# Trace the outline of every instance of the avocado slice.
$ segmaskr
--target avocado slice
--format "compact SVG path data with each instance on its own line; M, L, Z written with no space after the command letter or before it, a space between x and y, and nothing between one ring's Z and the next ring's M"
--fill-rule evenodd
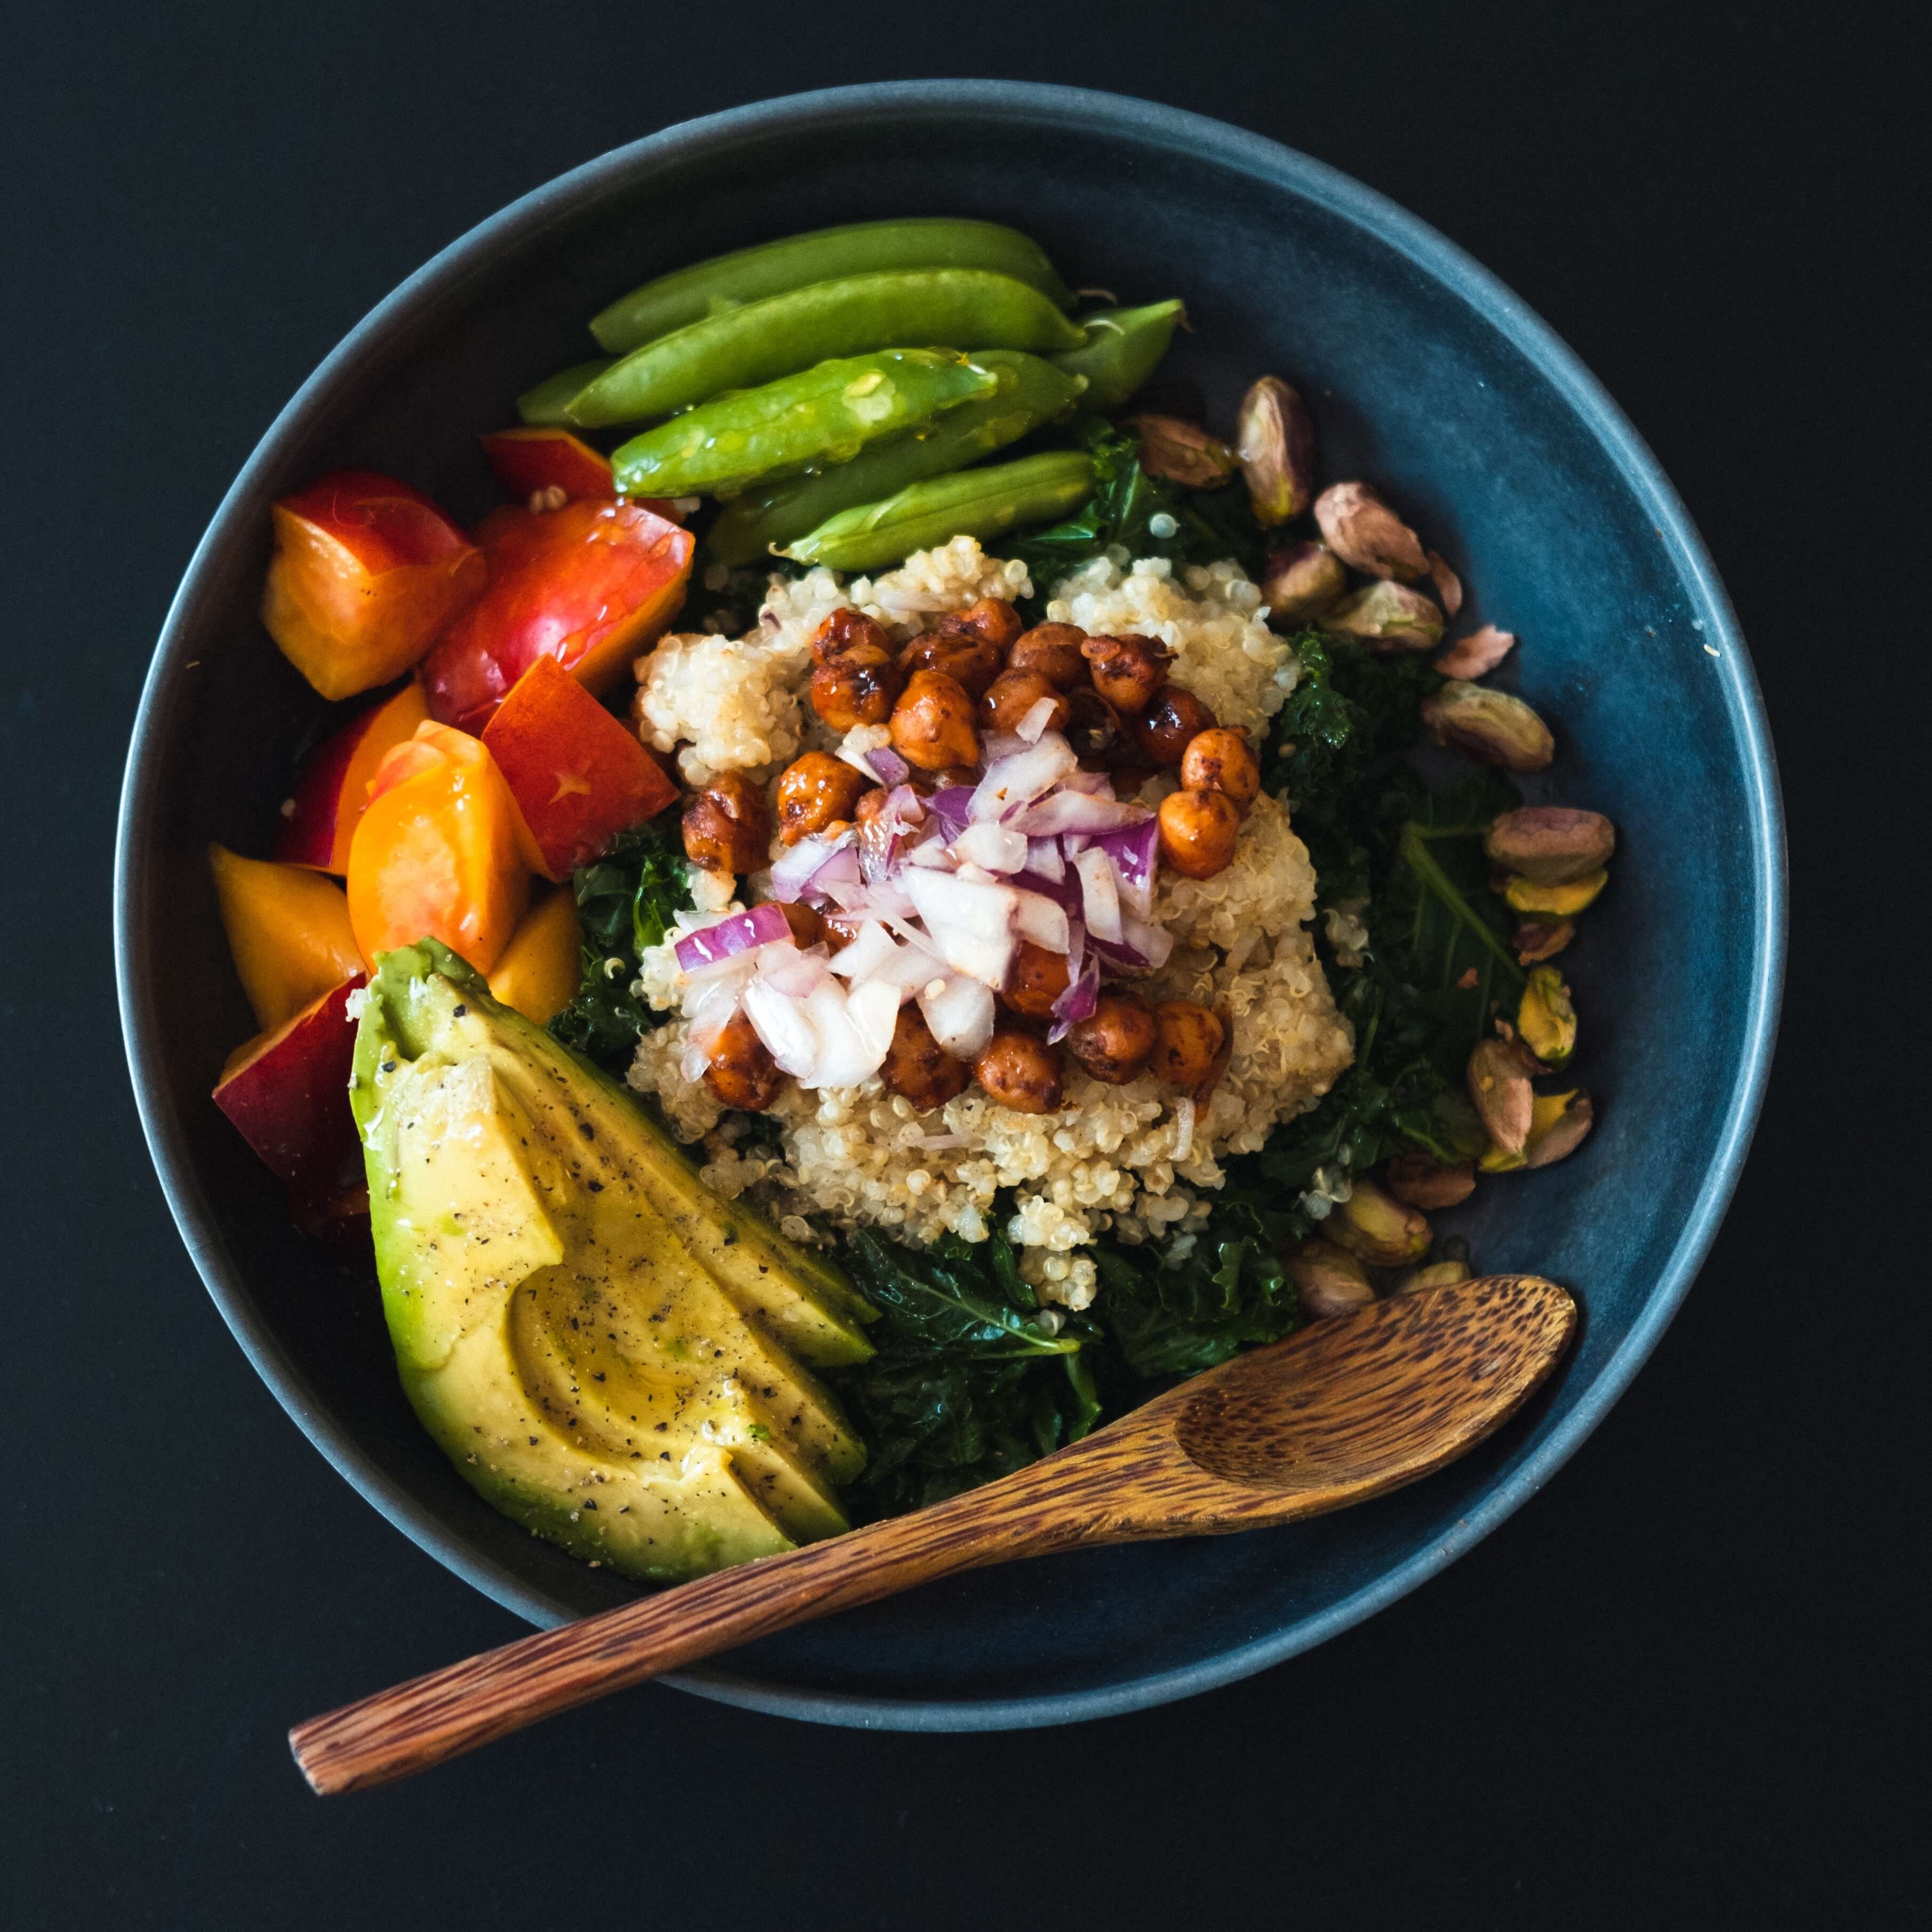
M803 1360L858 1360L872 1352L854 1318L861 1303L836 1269L804 1254L747 1207L711 1197L664 1134L625 1093L490 995L481 979L436 943L427 941L384 956L362 1008L350 1097L364 1150L384 1306L405 1390L426 1425L475 1488L517 1520L574 1552L651 1580L676 1580L833 1533L847 1526L836 1490L863 1466L864 1447Z

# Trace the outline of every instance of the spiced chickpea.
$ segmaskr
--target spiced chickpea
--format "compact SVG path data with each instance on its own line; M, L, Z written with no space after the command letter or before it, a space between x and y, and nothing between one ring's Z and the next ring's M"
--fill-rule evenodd
M1000 1000L1010 1010L1029 1018L1042 1019L1052 1017L1054 1004L1070 984L1069 962L1066 956L1022 939L1016 946Z
M845 732L860 724L875 724L886 722L904 684L904 674L883 647L863 643L854 644L814 668L810 686L811 703L819 718L832 729Z
M1088 664L1082 650L1087 634L1076 626L1048 622L1024 632L1013 644L1007 658L1008 669L1037 671L1062 693L1070 693L1088 682Z
M1130 993L1110 992L1099 995L1093 1014L1071 1027L1066 1037L1066 1048L1092 1077L1106 1084L1121 1084L1132 1080L1145 1068L1156 1044L1156 1028L1154 1013L1142 1000Z
M850 764L824 752L807 752L785 769L777 783L776 796L778 824L782 842L788 846L810 835L822 832L836 821L850 820L867 782L863 775Z
M977 786L982 775L979 766L946 766L928 775L931 786L934 791L962 786L970 788Z
M938 628L915 638L900 652L897 662L901 670L909 677L922 670L938 670L953 677L974 699L981 695L1004 669L1004 655L995 644L976 633Z
M1172 794L1162 802L1158 812L1160 849L1162 862L1183 876L1194 879L1210 878L1225 869L1234 857L1240 824L1240 812L1232 800L1220 791L1190 789Z
M1157 640L1136 634L1122 636L1097 635L1088 637L1081 646L1095 688L1122 715L1131 717L1146 709L1164 682L1172 652Z
M1044 729L1061 730L1070 719L1068 701L1044 676L1035 670L1010 669L1002 672L978 700L977 715L982 729L1013 734L1042 700L1050 701L1052 709Z
M1216 791L1230 798L1244 815L1261 789L1258 763L1243 731L1217 726L1200 732L1188 745L1180 766L1180 782L1186 789Z
M1171 685L1162 687L1145 710L1132 719L1132 735L1142 756L1156 766L1171 768L1179 766L1191 741L1202 732L1215 728L1216 720L1210 710L1187 691Z
M755 870L768 862L771 834L770 817L764 793L739 772L718 773L691 799L682 814L682 831L686 857L706 871L742 874Z
M777 902L790 932L793 943L804 950L826 940L826 921L815 909L799 902Z
M859 915L835 911L822 916L820 935L831 954L836 954L854 941L862 921Z
M938 628L979 637L993 644L1004 658L1026 627L1016 606L1008 600L995 597L981 598L963 612L944 615L938 621Z
M1211 1076L1222 1044L1225 1031L1221 1020L1210 1010L1190 1000L1162 1003L1154 1010L1155 1039L1149 1069L1165 1083L1192 1089Z
M1120 722L1112 708L1090 686L1083 686L1065 694L1070 716L1061 728L1078 759L1090 767L1104 767L1118 753L1123 742Z
M727 1107L749 1112L762 1112L776 1096L783 1078L770 1053L742 1012L733 1014L711 1047L704 1080L714 1096Z
M900 1008L891 1044L880 1070L886 1086L922 1112L943 1106L962 1092L971 1078L971 1067L946 1052L935 1040L916 1004L909 1002Z
M908 764L922 771L933 771L954 765L976 765L980 752L972 700L957 680L944 672L924 669L914 673L890 716L892 746Z
M848 605L830 612L814 634L810 646L814 664L824 664L855 647L862 646L890 653L890 641L888 634L878 620Z
M1019 1112L1040 1114L1056 1112L1061 1106L1063 1061L1060 1052L1032 1034L1014 1029L998 1030L975 1061L974 1072L982 1089L996 1102Z

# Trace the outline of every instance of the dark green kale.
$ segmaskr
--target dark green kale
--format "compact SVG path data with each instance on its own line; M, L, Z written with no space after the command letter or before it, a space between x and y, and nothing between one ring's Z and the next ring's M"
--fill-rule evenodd
M603 857L575 871L572 884L582 932L581 983L571 1004L549 1024L553 1036L605 1070L620 1072L630 1064L641 1034L666 1019L632 992L644 948L661 944L676 912L693 905L677 818L669 813L620 835Z
M860 1520L895 1514L944 1498L1019 1468L1089 1432L1101 1407L1087 1352L1096 1332L1077 1317L1053 1334L1040 1317L1033 1292L1020 1278L1011 1244L999 1229L976 1245L949 1234L923 1252L900 1246L863 1228L852 1236L844 1255L854 1280L880 1316L867 1332L879 1352L871 1361L832 1373L830 1378L872 1452L867 1469L844 1494Z

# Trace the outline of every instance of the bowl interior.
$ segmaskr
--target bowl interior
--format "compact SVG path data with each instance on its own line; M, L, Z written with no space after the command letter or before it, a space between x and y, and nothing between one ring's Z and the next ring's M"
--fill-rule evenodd
M609 1605L628 1588L532 1540L476 1499L417 1426L397 1387L378 1309L289 1228L276 1187L206 1098L226 1052L251 1030L213 907L203 855L208 840L265 850L296 756L322 710L257 621L271 500L323 470L350 464L394 471L468 518L497 500L475 439L508 420L519 390L588 350L584 320L610 296L662 268L796 229L890 214L946 210L1008 220L1038 236L1073 282L1138 302L1183 294L1192 322L1174 361L1202 382L1220 422L1253 374L1276 370L1301 387L1318 418L1324 476L1375 479L1462 572L1471 592L1462 623L1496 621L1523 640L1498 682L1522 691L1555 724L1560 758L1530 795L1601 808L1619 827L1613 885L1565 965L1585 1021L1580 1072L1600 1106L1594 1138L1566 1164L1486 1187L1460 1219L1482 1267L1545 1272L1580 1292L1587 1325L1557 1384L1496 1441L1412 1491L1307 1526L1214 1541L1107 1550L965 1578L756 1646L694 1686L808 1715L933 1726L1040 1721L1141 1703L1232 1676L1318 1640L1416 1582L1513 1508L1582 1438L1653 1342L1708 1240L1748 1136L1775 1003L1781 909L1775 799L1748 666L1694 536L1635 438L1538 324L1437 237L1325 169L1214 124L1106 97L989 85L844 90L677 128L567 177L475 232L400 291L322 369L266 438L204 540L170 622L136 737L121 855L124 1005L150 1136L185 1236L242 1343L319 1446L408 1532L480 1587L536 1621Z

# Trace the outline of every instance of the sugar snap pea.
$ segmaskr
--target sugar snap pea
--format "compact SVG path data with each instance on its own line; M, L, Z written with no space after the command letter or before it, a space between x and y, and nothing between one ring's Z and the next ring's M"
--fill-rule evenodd
M599 427L640 421L689 407L721 392L766 383L822 362L908 344L966 350L1004 348L1043 352L1077 348L1086 335L1039 291L1012 278L981 270L886 272L812 284L695 322L633 351L584 389L570 404L572 418L580 426Z
M1092 460L1082 452L1054 452L914 484L883 502L851 508L833 518L782 552L794 560L841 570L868 570L897 563L914 552L964 535L984 539L1023 525L1054 521L1084 501L1092 490Z
M533 426L571 426L572 420L566 412L568 405L586 386L612 366L613 358L602 357L568 368L542 382L518 398L517 408L523 423Z
M812 465L850 460L869 443L921 424L942 412L994 394L1000 386L994 372L947 350L896 349L830 360L760 388L726 392L631 440L612 457L617 488L626 495L668 496L714 492Z
M1055 355L1052 359L1064 370L1086 376L1089 386L1084 406L1104 415L1118 409L1146 382L1166 352L1178 324L1185 319L1182 302L1174 299L1136 308L1099 312L1082 319L1088 334L1084 344Z
M590 322L591 332L604 349L620 355L700 319L818 282L884 271L926 268L980 268L1010 277L1036 288L1061 309L1070 305L1072 297L1042 250L1026 235L994 223L953 218L914 218L867 222L803 233L713 258L656 278L605 308Z
M918 428L872 446L849 461L812 473L748 489L728 503L706 538L707 550L717 561L734 568L752 562L772 548L805 536L842 510L884 500L914 482L962 470L1071 409L1084 390L1084 381L1022 351L976 351L971 359L998 378L998 392L952 410Z

